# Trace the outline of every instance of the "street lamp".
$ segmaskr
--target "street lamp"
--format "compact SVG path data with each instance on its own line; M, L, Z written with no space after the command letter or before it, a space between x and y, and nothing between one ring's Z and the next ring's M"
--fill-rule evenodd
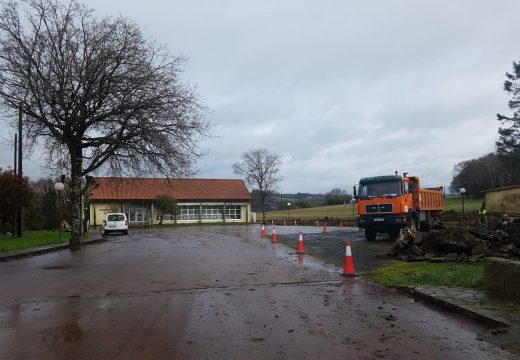
M291 203L289 202L287 203L288 209L288 219L290 219L290 207Z
M466 189L464 188L460 188L459 192L460 192L462 199L462 210L463 214L465 213L464 204L464 196L466 192Z
M61 214L61 191L65 190L64 189L64 185L62 182L58 181L59 182L56 182L54 187L55 189L58 193L59 205L58 203L59 222L59 240L61 243L61 229L62 225Z

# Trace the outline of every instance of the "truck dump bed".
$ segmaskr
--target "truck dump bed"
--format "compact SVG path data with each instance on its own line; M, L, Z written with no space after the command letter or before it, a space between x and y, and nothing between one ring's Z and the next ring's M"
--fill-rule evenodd
M442 189L420 189L416 195L414 192L414 197L413 201L414 203L414 207L419 209L422 211L442 211L444 207L444 199Z

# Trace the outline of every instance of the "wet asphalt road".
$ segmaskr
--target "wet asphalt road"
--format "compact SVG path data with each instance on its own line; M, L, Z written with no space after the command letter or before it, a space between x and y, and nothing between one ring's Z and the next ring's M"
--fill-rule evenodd
M477 324L428 307L393 291L366 283L361 279L345 279L339 276L339 267L325 266L308 256L291 255L293 250L259 237L259 226L191 226L164 230L134 230L127 236L110 236L108 242L90 246L78 252L63 251L0 264L0 359L515 359L511 355L475 338L486 329Z

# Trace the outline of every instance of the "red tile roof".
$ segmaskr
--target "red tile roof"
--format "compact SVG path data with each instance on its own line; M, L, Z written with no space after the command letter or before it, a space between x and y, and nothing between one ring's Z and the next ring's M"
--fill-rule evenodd
M167 194L179 201L251 201L251 196L245 185L243 180L237 179L176 179L154 178L126 178L104 177L95 177L94 180L99 185L91 191L91 200L150 200L154 199L159 195Z

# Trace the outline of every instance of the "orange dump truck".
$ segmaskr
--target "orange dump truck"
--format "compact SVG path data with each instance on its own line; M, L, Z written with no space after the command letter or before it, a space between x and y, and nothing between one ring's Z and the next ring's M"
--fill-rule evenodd
M442 187L436 188L420 188L419 177L409 176L405 172L403 176L393 175L362 178L359 183L359 189L355 195L358 202L358 213L357 224L359 228L364 228L366 239L373 242L379 233L386 233L391 238L397 238L401 229L408 226L413 226L421 230L427 230L434 219L439 216L443 209L444 199Z

